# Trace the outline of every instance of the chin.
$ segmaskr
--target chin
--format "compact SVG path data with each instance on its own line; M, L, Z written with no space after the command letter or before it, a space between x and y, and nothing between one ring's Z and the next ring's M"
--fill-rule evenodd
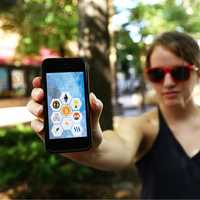
M163 102L164 105L168 107L180 106L181 104L181 102L177 99L164 99Z

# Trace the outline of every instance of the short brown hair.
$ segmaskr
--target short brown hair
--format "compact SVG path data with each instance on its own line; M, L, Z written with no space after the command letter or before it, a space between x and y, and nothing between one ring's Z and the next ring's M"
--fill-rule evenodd
M176 31L173 31L169 32L165 32L158 36L150 47L147 53L146 60L146 67L151 67L150 59L153 51L156 46L161 46L167 49L178 57L179 57L186 61L190 64L193 64L200 69L200 49L198 43L190 36L188 34Z

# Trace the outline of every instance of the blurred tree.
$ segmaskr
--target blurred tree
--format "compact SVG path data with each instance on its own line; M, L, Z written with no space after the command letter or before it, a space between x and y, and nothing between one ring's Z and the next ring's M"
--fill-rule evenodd
M58 50L61 56L65 56L65 45L67 41L76 40L78 39L78 26L79 28L79 39L80 55L85 57L90 67L90 70L92 90L96 93L99 98L101 98L104 104L104 110L101 118L101 122L103 129L108 128L112 128L112 117L113 115L111 99L112 94L112 88L111 84L114 82L113 73L111 69L110 57L110 34L108 29L110 17L110 10L112 10L112 0L105 0L102 2L95 0L90 1L86 0L74 1L76 0L19 0L13 1L5 6L3 2L11 2L11 0L3 0L3 1L0 5L1 12L0 17L4 22L2 27L7 30L14 30L20 33L21 37L21 40L18 47L18 51L26 55L35 53L36 55L43 46L49 48ZM79 27L78 24L78 9L79 11Z
M129 70L128 69L124 69L123 66L124 64L130 66L128 67L134 66L137 73L141 69L140 64L140 62L138 58L140 54L140 45L136 42L134 42L130 36L130 35L129 31L125 30L124 27L116 34L117 46L118 62L119 62L121 67L120 70L121 71L125 73ZM129 59L129 55L130 57L132 59Z
M109 25L109 13L111 9L111 5L110 0L101 0L103 1L95 0L79 0L78 6L80 19L79 24L79 31L80 35L79 39L80 55L85 57L90 67L90 71L91 87L97 96L104 102L104 108L100 122L101 120L102 129L107 129L112 128L112 118L113 114L111 98L112 92L111 85L114 80L110 62L109 58L110 52L110 36L108 27Z
M6 30L17 31L21 35L21 39L18 48L18 52L26 55L31 54L38 53L42 46L47 48L54 49L59 52L62 57L65 53L65 45L67 41L73 40L77 38L77 25L78 21L77 8L77 2L73 0L8 0L4 0L0 2L0 18L3 23L2 28Z
M175 30L182 31L186 32L192 35L196 38L200 38L200 15L199 11L200 5L200 1L196 0L182 0L178 1L174 0L164 0L157 3L143 3L142 1L138 1L132 9L130 9L131 14L130 15L129 22L123 25L122 28L118 34L118 54L121 61L125 60L128 54L132 54L134 56L132 61L137 70L136 71L140 73L141 71L141 67L144 63L144 56L146 52L147 47L152 41L155 35L165 31Z

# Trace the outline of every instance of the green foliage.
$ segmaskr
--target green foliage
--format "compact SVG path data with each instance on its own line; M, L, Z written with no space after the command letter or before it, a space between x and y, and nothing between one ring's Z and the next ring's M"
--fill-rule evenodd
M25 54L30 54L37 53L41 47L45 47L53 49L60 51L60 48L64 48L67 41L75 39L77 36L77 25L78 21L77 10L75 3L71 0L16 0L18 3L8 10L3 11L0 17L4 19L4 28L9 30L15 30L19 32L21 36L21 40L18 47L18 51ZM0 5L4 5L1 1Z
M192 35L196 38L200 38L200 15L199 11L200 7L200 1L196 0L187 0L183 1L169 0L165 0L155 4L145 4L140 1L130 10L131 13L130 18L128 23L123 26L118 35L120 35L116 41L124 48L122 49L118 48L118 54L121 59L120 62L125 58L127 54L132 54L134 59L133 58L132 64L136 69L137 72L141 72L140 67L144 65L144 59L142 59L144 56L148 47L149 43L147 39L150 35L153 39L153 37L165 31L176 30L184 31ZM136 26L138 31L132 34L140 36L140 40L134 41L134 38L131 38L129 29L128 31L127 28L129 26Z
M127 65L132 66L134 65L136 69L136 72L138 72L140 68L140 63L138 59L140 51L140 48L137 43L133 42L131 38L130 37L128 32L124 30L122 30L117 34L117 38L116 39L118 43L118 45L121 45L118 48L118 62L122 63L120 64L123 65ZM134 55L133 60L129 61L127 59L127 55ZM122 71L124 71L126 73L122 66L121 70Z
M21 183L26 183L28 186L28 191L22 196L25 198L32 194L42 194L47 187L48 189L49 197L54 196L53 191L57 190L61 190L63 191L60 197L65 193L65 194L76 191L77 187L81 187L78 183L85 181L93 179L95 171L89 168L79 165L74 162L60 156L59 155L49 154L45 152L42 142L38 139L32 131L30 127L20 125L15 128L4 129L0 129L0 173L0 184L1 192L11 187L13 187ZM81 191L77 191L77 196ZM56 195L59 197L59 194Z

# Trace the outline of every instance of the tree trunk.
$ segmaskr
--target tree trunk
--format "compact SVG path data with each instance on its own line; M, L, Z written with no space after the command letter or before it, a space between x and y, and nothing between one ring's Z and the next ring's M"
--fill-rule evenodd
M111 69L110 61L109 57L110 53L110 37L108 28L109 22L109 11L108 0L78 0L79 18L79 46L80 50L79 54L85 58L89 65L90 77L91 90L95 93L98 98L100 98L104 105L104 107L100 121L102 129L112 129L113 127L112 119L113 115L112 100L112 90L111 86L113 79L113 75Z

